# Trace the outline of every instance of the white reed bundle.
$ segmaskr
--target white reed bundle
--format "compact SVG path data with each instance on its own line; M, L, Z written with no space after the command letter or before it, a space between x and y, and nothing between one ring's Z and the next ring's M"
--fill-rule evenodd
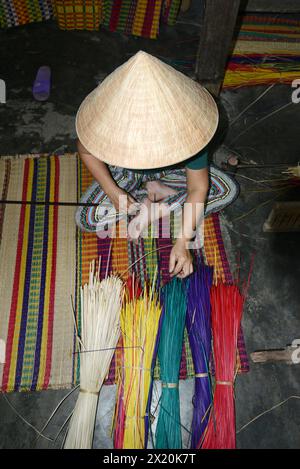
M64 447L66 449L90 449L92 445L98 398L102 384L109 371L109 367L120 335L120 317L123 283L117 276L109 276L100 282L99 275L94 273L95 265L92 261L90 268L89 283L81 287L81 336L77 338L80 345L80 391L71 420Z

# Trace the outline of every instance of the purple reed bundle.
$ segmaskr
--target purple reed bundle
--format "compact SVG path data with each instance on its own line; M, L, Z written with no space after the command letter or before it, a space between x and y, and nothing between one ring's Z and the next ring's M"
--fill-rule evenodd
M195 374L195 385L193 401L194 409L192 423L191 448L195 449L200 448L203 440L205 430L209 419L212 396L209 372L209 364L211 353L211 317L210 290L213 280L213 268L202 264L198 263L197 269L189 278L188 284L186 325L194 364Z

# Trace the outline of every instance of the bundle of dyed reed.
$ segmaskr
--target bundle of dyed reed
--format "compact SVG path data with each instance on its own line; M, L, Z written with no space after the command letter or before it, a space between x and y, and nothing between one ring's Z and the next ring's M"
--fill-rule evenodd
M235 422L234 391L234 381L236 373L236 360L237 338L243 311L244 298L239 289L236 285L221 284L214 285L211 289L212 325L215 372L215 389L212 409L202 448L209 449L234 449L236 445Z
M159 332L162 309L155 288L155 279L149 289L146 285L142 290L136 282L129 279L129 289L121 313L121 326L123 341L123 350L121 379L119 383L115 425L114 444L115 448L124 449L142 449L146 447L148 438L149 418L149 407L153 370L155 361L157 336Z
M203 265L199 265L194 273L189 278L189 282L187 296L187 313L186 324L193 360L195 372L195 385L193 401L194 408L193 413L191 436L191 448L198 449L201 445L203 434L208 422L211 405L212 397L209 369L209 363L211 355L211 317L210 294L213 278L213 268Z
M81 337L77 336L80 348L80 391L71 420L64 447L68 449L88 449L92 447L95 420L99 393L104 380L108 373L110 364L120 335L120 317L123 283L117 276L110 276L101 281L99 279L99 272L95 275L94 270L95 266L93 261L90 267L89 278L89 283L81 287Z
M183 340L184 329L186 316L187 303L185 282L175 277L167 284L163 288L162 296L163 300L163 321L158 350L158 354L160 367L160 376L162 383L162 392L160 402L160 408L156 431L156 440L155 447L159 449L180 449L182 445L180 414L179 389L179 377Z

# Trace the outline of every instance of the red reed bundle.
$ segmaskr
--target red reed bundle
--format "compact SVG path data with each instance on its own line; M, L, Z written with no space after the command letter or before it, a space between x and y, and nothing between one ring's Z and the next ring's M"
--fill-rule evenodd
M236 370L236 355L238 331L239 331L244 301L244 297L236 285L227 285L222 283L211 287L212 324L214 357L215 369L215 379L216 383L213 402L213 407L202 447L204 449L234 449L236 445L235 422L234 389L234 382Z

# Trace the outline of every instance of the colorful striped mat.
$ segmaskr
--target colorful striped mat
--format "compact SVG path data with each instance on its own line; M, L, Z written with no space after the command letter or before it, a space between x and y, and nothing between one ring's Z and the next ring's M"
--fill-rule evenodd
M228 62L223 85L224 88L270 84L275 83L291 83L300 76L300 15L294 15L294 19L289 18L285 15L274 15L259 14L240 17L237 23L237 29L232 46L233 50ZM160 58L184 73L191 73L195 70L196 62L196 54L174 58L170 56ZM197 45L198 36L196 35L189 40ZM181 40L176 44L180 46Z
M275 82L286 83L290 83L300 76L300 16L295 15L294 19L288 18L282 15L247 15L241 19L242 23L239 29L233 53L228 64L224 82L224 87L232 87L246 85L270 84Z
M160 20L169 25L175 25L180 6L181 0L84 0L0 0L0 27L4 28L22 25L29 23L43 21L55 17L60 28L64 30L98 30L102 23L112 32L116 31L148 38L156 38L159 32Z
M180 10L181 2L181 0L165 0L163 3L162 18L164 22L165 23L171 26L175 25L178 14Z
M101 276L105 275L106 270L122 273L125 279L130 264L151 251L154 247L161 249L139 260L133 268L143 281L152 276L158 264L162 283L168 280L168 255L170 239L144 239L136 246L121 238L114 238L109 259L110 239L100 239L91 234L79 232L75 227L74 218L75 207L48 205L46 201L75 202L91 181L91 177L75 154L61 156L4 158L0 158L0 199L31 201L45 201L46 205L5 204L0 206L0 271L1 275L0 292L1 303L0 318L0 339L6 343L5 363L0 363L0 389L5 392L13 391L67 388L78 382L78 364L72 315L71 296L80 323L80 310L78 302L79 285L87 281L89 261L102 257ZM199 254L208 264L215 265L217 278L230 281L231 277L222 239L218 215L207 217L205 224L205 247ZM186 340L181 365L181 379L193 375L193 366L190 351ZM248 365L242 334L240 334L239 355L241 371L247 371ZM107 383L114 382L120 356L116 352Z
M128 267L138 261L131 269L141 278L142 284L146 278L152 280L157 265L159 268L161 285L170 280L168 268L169 254L171 249L172 239L161 235L158 239L144 238L137 246L124 239L116 237L113 241L111 251L111 256L109 260L110 240L99 239L90 233L78 232L78 257L77 261L78 265L77 271L78 275L77 284L87 283L89 268L89 264L91 260L102 255L101 275L105 275L106 271L123 273L124 280L128 275ZM212 215L206 219L204 229L204 249L197 252L207 264L215 266L215 278L229 283L232 279L229 266L224 247L218 215ZM187 337L185 337L180 372L180 379L185 379L194 375L193 361ZM91 175L79 160L78 165L78 200L93 180ZM238 346L239 352L238 357L241 372L247 372L249 368L247 356L242 332L240 332ZM111 368L107 383L114 383L118 368L121 364L121 351L117 349ZM74 369L74 382L79 379L79 363ZM156 366L155 377L159 377L159 370ZM162 224L160 224L159 231L162 235ZM77 306L79 302L77 298Z
M129 34L151 38L156 38L159 32L160 20L171 26L175 25L178 13L180 8L181 0L160 0L156 1L148 0L104 0L104 17L103 22L110 31L117 31Z
M75 291L76 248L74 224L74 210L67 207L28 205L2 205L0 221L1 242L0 251L0 270L1 274L0 293L1 302L0 337L6 344L5 364L0 364L0 386L3 391L36 390L69 386L72 384L72 376L74 341L73 321L70 311L70 294ZM76 163L70 158L53 156L49 158L12 159L0 159L0 197L14 200L61 201L76 200Z
M56 18L60 29L69 30L75 29L80 30L98 30L103 17L103 0L88 0L84 1L80 0L53 0L53 5Z
M103 23L112 32L117 31L144 37L153 38L157 37L159 30L159 26L162 4L162 0L155 1L149 0L104 0L104 16Z
M112 32L118 31L127 34L149 38L156 38L159 32L160 20L170 25L175 24L180 5L180 0L91 0L87 1L77 0L53 0L54 7L59 27L62 29L77 29L98 30L101 23Z
M0 27L5 28L22 25L29 23L36 22L40 22L49 19L53 17L53 9L51 0L0 0Z

